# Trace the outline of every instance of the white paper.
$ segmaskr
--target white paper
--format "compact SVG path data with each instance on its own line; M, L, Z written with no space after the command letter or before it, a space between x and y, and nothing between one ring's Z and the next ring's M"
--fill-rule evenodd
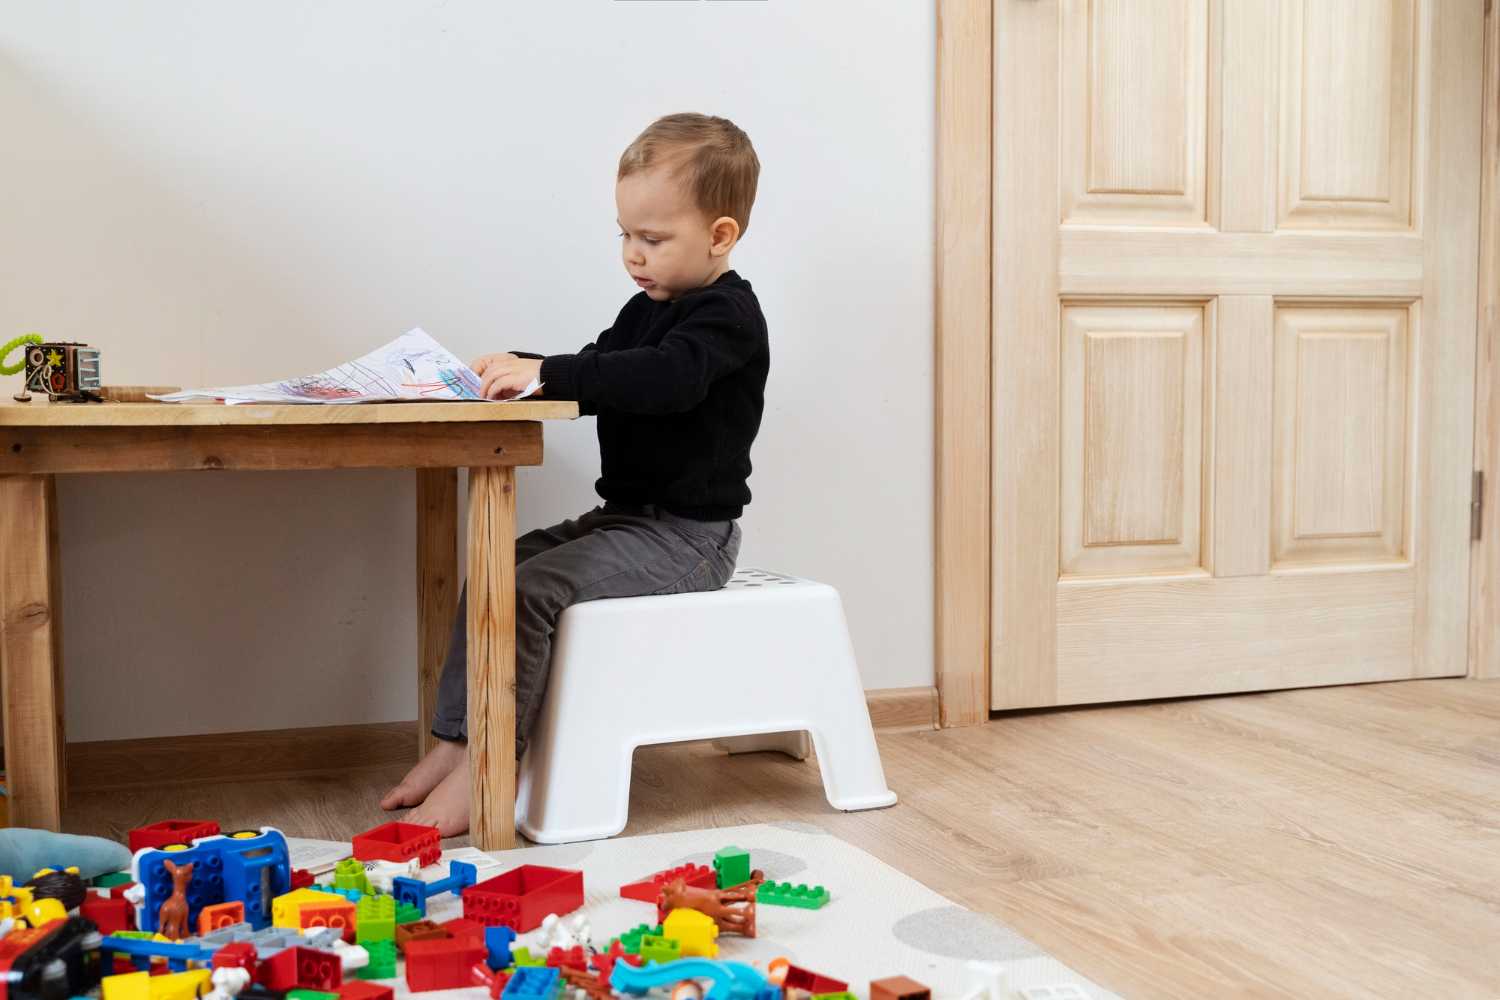
M198 398L220 399L227 403L260 403L339 404L404 401L480 401L481 378L418 327L371 353L323 373L272 383L196 389L149 397L168 403ZM525 398L541 387L535 379L516 399Z
M290 864L293 869L304 869L314 875L333 870L339 861L352 857L352 847L351 843L287 837Z
M443 851L440 861L445 864L454 861L466 862L473 865L478 870L501 866L502 862L486 853L474 847L461 847Z

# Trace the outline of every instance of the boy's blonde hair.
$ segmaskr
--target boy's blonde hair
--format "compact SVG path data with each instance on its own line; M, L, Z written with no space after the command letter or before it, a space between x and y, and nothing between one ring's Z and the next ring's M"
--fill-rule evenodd
M676 175L690 185L699 207L711 220L727 216L737 221L742 235L746 231L758 184L759 162L747 134L725 118L692 113L679 113L662 117L645 129L625 150L619 162L617 180L663 164L671 167Z

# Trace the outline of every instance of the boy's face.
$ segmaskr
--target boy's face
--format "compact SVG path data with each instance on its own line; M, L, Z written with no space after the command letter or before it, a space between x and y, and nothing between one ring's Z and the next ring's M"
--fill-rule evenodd
M690 290L710 284L728 269L727 255L738 237L738 225L731 218L708 219L694 201L691 192L663 165L619 179L616 190L618 220L621 230L623 264L636 283L653 301L671 301Z

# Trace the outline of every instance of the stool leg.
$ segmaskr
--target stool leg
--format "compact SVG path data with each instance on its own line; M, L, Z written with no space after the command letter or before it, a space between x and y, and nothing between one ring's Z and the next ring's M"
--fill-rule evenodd
M418 758L431 750L436 741L431 732L438 685L454 624L459 590L457 551L457 469L453 468L416 469L417 560L418 702Z

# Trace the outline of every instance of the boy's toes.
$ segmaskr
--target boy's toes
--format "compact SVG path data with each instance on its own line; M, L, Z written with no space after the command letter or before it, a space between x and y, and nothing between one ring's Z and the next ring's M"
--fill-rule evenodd
M390 811L418 806L423 803L425 796L417 789L406 782L402 782L379 801L383 810Z

